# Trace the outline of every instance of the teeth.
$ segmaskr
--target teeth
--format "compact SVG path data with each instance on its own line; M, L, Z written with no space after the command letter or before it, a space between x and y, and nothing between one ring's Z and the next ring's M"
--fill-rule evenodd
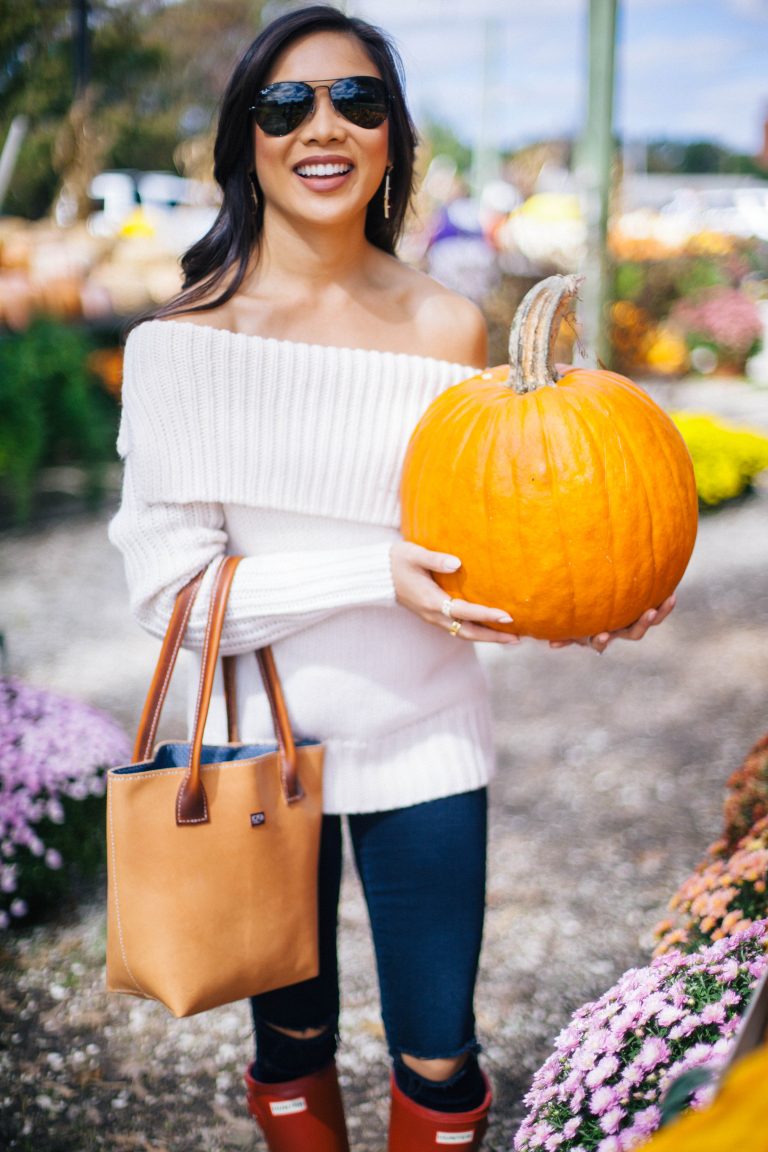
M325 163L327 164L313 164L300 166L296 169L299 175L309 177L318 177L340 175L351 171L351 165Z

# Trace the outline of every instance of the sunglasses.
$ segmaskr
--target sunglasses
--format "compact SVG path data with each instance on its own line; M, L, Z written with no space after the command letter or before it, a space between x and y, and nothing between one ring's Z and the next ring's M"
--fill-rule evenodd
M367 129L376 129L388 119L390 98L385 85L380 78L368 76L352 76L314 85L299 81L276 82L260 90L255 102L249 109L259 127L269 136L284 136L294 131L313 113L315 105L315 93L318 88L326 88L335 111L355 126Z

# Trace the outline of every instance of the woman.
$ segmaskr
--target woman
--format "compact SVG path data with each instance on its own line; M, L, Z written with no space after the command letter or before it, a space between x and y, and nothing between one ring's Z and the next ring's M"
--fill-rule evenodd
M221 651L238 656L239 730L250 741L270 737L271 723L252 652L272 643L297 735L311 735L326 742L323 836L320 867L321 964L318 978L252 999L257 1057L246 1073L249 1107L275 1152L334 1152L348 1147L334 1060L339 1012L336 923L341 864L341 816L345 814L371 918L386 1035L393 1061L389 1149L407 1152L446 1143L479 1148L491 1100L490 1084L478 1065L472 1001L483 923L487 785L492 772L493 746L485 683L471 642L517 643L488 624L508 619L498 608L445 599L431 573L457 569L461 558L429 551L399 538L397 492L406 442L422 411L439 392L486 364L485 327L476 307L399 262L393 255L411 193L415 135L404 101L398 59L382 32L321 5L279 17L254 41L235 71L223 99L215 151L215 174L224 196L214 227L184 258L185 286L180 296L129 335L119 449L126 459L123 503L111 526L111 538L123 552L134 611L145 628L162 636L176 592L201 568L209 585L221 554L242 554L230 598ZM199 649L204 629L205 583L186 641ZM221 697L208 729L212 740L225 733ZM625 634L638 639L651 621L646 617ZM612 639L605 634L590 641L599 652Z

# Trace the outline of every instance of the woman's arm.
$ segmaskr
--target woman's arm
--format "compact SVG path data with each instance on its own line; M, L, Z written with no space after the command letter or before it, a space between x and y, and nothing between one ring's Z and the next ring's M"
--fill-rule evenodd
M312 550L245 557L238 566L228 604L221 646L222 654L236 654L259 648L286 637L351 606L392 605L396 602L390 562L391 542L326 550ZM109 528L110 539L123 553L132 611L141 625L156 637L164 635L177 592L200 570L208 569L188 626L184 647L202 648L208 603L217 560L228 550L222 505L211 503L174 504L144 501L135 490L129 455L126 461L122 503Z

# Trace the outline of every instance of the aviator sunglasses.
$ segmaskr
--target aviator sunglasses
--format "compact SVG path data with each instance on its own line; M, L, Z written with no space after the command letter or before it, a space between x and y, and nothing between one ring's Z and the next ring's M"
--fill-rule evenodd
M384 123L389 114L390 98L383 80L370 76L353 76L314 84L298 81L275 82L260 90L255 102L249 109L259 127L269 136L284 136L294 131L313 113L315 105L315 93L318 88L326 88L335 111L358 128L373 129Z

